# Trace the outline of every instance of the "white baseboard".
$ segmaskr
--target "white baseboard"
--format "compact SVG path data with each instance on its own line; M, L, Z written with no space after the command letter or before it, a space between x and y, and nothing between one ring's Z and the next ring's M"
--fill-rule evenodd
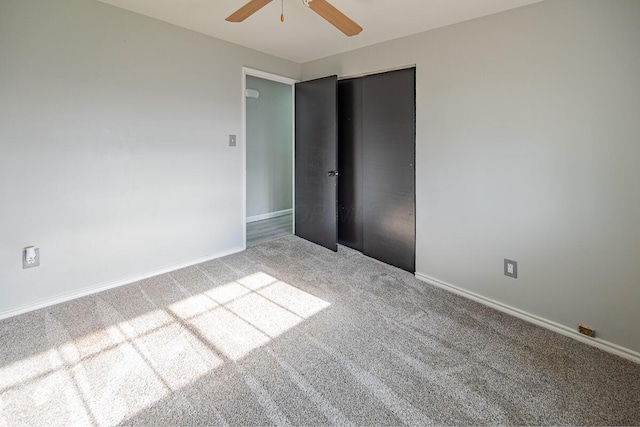
M77 291L64 294L34 303L6 311L0 313L0 320L58 304L111 289L163 274L180 269L243 251L243 248L236 248L231 250L212 255L156 270L131 277L97 285Z
M521 310L447 283L420 273L415 273L416 278L429 284L475 301L492 308L571 338L632 361L636 363L640 363L640 353L598 338L590 338L581 334L569 327L541 317L531 314Z
M287 215L292 213L294 209L285 209L287 210L282 210L280 211L263 214L258 215L245 218L247 223L253 222L274 218Z

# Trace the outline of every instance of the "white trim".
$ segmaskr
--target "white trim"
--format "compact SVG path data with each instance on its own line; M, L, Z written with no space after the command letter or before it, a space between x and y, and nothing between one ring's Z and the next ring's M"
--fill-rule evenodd
M299 81L293 79L262 71L246 67L242 67L241 101L242 115L242 137L240 143L241 147L242 165L242 174L241 178L242 192L242 248L246 250L246 223L251 221L247 217L247 205L246 198L247 194L246 183L246 108L246 78L248 75L289 85L291 86L292 100L292 154L293 162L292 166L293 170L292 177L292 199L293 213L295 208L295 84ZM295 221L292 221L293 232L295 235Z
M212 255L156 270L131 277L90 287L90 288L64 294L35 303L2 312L0 312L0 320L58 304L97 293L129 284L173 271L240 252L244 249L242 248L237 248Z
M278 217L283 216L290 214L292 214L293 210L294 209L287 209L285 210L284 210L268 213L247 217L246 220L247 223L259 221Z
M555 332L624 358L632 361L636 363L640 363L640 353L607 341L597 338L590 338L577 332L569 327L547 319L529 313L499 302L431 277L415 272L416 278L429 284L483 304L497 310L508 314Z
M244 67L242 67L242 80L241 85L242 89L241 104L242 137L239 142L241 146L241 156L242 160L241 171L241 187L242 197L241 201L242 205L241 210L241 230L242 238L241 242L243 249L246 249L246 242L247 238L246 229L246 218L247 208L246 197L247 193L246 188L246 115L246 78L248 70Z
M258 70L249 68L247 67L243 67L243 71L244 71L246 75L250 75L256 77L281 83L289 85L293 85L298 82L297 80Z

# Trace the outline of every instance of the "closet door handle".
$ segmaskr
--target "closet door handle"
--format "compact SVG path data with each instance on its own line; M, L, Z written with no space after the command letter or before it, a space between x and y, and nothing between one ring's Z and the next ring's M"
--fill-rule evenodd
M336 177L338 176L338 172L336 171L328 171L327 174L328 172L328 177Z

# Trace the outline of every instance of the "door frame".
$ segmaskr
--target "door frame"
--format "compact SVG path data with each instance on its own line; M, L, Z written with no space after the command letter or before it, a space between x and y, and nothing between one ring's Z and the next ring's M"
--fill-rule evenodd
M247 243L246 223L247 215L247 181L246 172L247 150L246 137L247 133L246 94L246 77L250 76L285 84L291 86L292 118L292 128L291 130L292 142L292 207L293 217L292 222L293 232L295 235L295 134L295 85L299 81L290 78L246 67L242 67L242 90L241 94L242 106L242 132L241 139L242 161L242 248L246 251Z

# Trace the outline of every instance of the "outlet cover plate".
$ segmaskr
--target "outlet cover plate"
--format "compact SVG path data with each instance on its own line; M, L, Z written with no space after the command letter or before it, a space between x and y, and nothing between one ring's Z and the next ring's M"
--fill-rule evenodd
M25 250L22 251L22 255L23 269L33 268L34 267L38 267L40 264L40 257L39 248L35 248L36 257L34 263L30 264L25 261Z
M512 260L506 259L504 259L504 275L509 277L516 278L518 277L518 273L517 262Z

